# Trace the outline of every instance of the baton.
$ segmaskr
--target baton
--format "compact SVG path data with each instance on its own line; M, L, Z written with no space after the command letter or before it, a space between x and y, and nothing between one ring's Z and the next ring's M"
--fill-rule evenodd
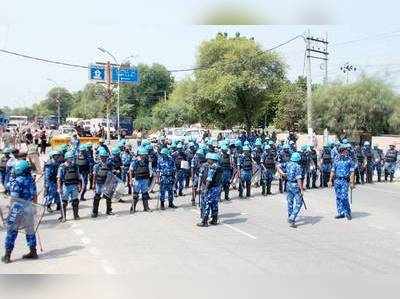
M350 187L350 202L352 205L353 188Z
M307 207L305 202L304 199L303 195L301 195L301 198L304 205L305 210L307 210Z
M38 243L39 243L40 251L43 252L44 251L43 248L42 242L40 236L39 231L37 231Z

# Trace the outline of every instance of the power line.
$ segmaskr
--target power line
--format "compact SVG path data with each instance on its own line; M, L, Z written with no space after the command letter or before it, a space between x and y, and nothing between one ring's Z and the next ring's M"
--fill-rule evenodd
M12 55L29 59L42 62L60 65L71 67L88 69L88 66L86 66L59 61L42 58L40 58L24 54L18 53L13 51L9 51L4 49L0 49L0 52Z
M336 43L329 45L332 46L340 46L355 43L360 42L365 40L374 39L382 39L389 38L393 37L400 36L400 30L398 30L391 32L387 33L383 33L372 36L368 36L363 38L352 40Z

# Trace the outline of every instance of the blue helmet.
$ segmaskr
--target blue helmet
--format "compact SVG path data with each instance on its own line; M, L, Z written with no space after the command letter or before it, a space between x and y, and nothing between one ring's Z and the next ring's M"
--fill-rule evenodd
M219 161L219 159L220 159L218 154L216 153L207 153L206 158L207 159L213 160L215 161Z
M348 139L344 138L342 141L343 144L347 144L348 143Z
M364 144L364 146L369 146L370 145L369 141L365 141Z
M301 157L299 153L297 152L293 152L295 153L292 153L291 157L291 161L293 162L297 162L301 160Z
M246 140L244 143L244 146L250 146L250 142Z
M228 150L228 146L226 144L222 144L221 146L221 150L223 151L227 151Z
M144 147L142 146L138 148L137 154L143 156L143 155L147 155L148 153L147 149Z
M183 144L180 142L179 142L176 147L178 149L182 149L183 148Z
M20 160L16 162L14 166L14 171L15 175L19 176L25 173L30 167L30 165L28 161L24 160Z
M141 146L145 146L151 143L146 139L143 139L141 142Z
M243 151L250 151L250 147L247 145L246 144L243 148Z
M65 154L64 158L67 159L73 159L74 157L74 152L72 151L67 151Z
M9 147L7 147L3 149L3 153L6 154L10 154L12 151L13 150Z
M164 147L165 148L162 148L160 153L164 155L170 155L170 152L168 148Z
M51 152L50 150L49 157L53 157L57 155L62 155L62 153L60 151L56 150L52 150Z
M102 157L108 157L109 155L107 151L107 149L106 151L103 147L99 149L99 156Z
M265 150L267 150L271 148L268 144L265 144L264 147Z
M85 144L80 144L79 149L80 150L82 151L87 150L87 145Z
M204 154L205 154L203 149L199 148L196 152L196 154L204 156Z
M262 143L261 139L257 139L255 142L255 146L262 146Z
M270 145L274 145L274 141L271 140L267 143Z
M119 147L113 147L112 150L112 154L115 155L119 155L121 151Z
M281 147L284 149L288 149L291 147L286 143Z
M242 147L242 143L239 139L235 141L235 146L238 147Z

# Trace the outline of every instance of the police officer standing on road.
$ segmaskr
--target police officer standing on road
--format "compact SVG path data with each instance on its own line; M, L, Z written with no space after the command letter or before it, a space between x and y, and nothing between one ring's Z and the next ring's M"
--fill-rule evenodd
M68 151L65 155L65 162L59 166L57 178L58 180L58 190L63 202L63 209L64 215L58 220L65 221L66 219L66 209L69 201L71 203L73 211L74 220L80 220L79 213L79 193L81 189L81 178L78 167L75 162L75 157L73 151Z
M373 153L369 142L367 141L365 141L362 150L362 152L365 158L366 162L365 173L366 171L366 183L372 183L373 178L374 162L373 157Z
M214 225L218 225L218 205L220 197L221 189L221 182L223 173L222 169L218 164L220 158L217 153L208 153L206 156L207 162L209 166L207 173L207 176L205 188L205 192L201 199L201 222L196 225L203 227L207 227L210 213L211 211L211 220L209 224Z
M314 147L314 145L310 145L309 154L310 163L309 172L307 173L306 184L306 188L309 189L310 187L310 182L311 184L311 188L317 188L316 186L318 167L318 156L317 152Z
M221 147L221 167L223 172L222 179L222 186L224 193L224 199L228 201L230 200L229 194L230 188L230 184L233 172L233 166L232 168L233 162L233 158L229 152L228 154L228 146L224 143Z
M81 178L82 182L82 186L80 194L80 201L85 201L85 193L86 193L89 176L90 170L92 166L89 154L87 150L87 146L84 144L79 145L79 150L78 155L76 161Z
M200 147L196 152L196 153L191 162L191 167L192 187L192 201L191 199L192 206L196 206L195 200L197 192L200 192L199 188L200 178L200 170L202 165L206 162L204 150Z
M396 165L397 160L398 152L395 148L395 146L394 144L390 144L385 156L385 182L386 182L388 177L390 178L390 182L392 182L394 178L394 176Z
M151 211L148 203L150 196L149 197L150 169L149 161L147 155L148 153L145 147L142 146L138 148L137 154L138 154L137 158L132 161L130 168L130 180L132 184L132 195L133 199L132 206L129 213L135 213L137 204L139 200L139 194L141 194L143 203L144 211Z
M240 180L239 181L239 197L243 199L243 189L246 188L246 197L250 197L251 195L251 185L253 166L253 162L249 146L245 145L243 148L243 152L239 157L237 166L238 166Z
M25 205L22 201L37 203L37 191L35 182L31 174L29 163L25 160L20 160L15 163L13 171L13 175L8 183L11 197L11 199L16 201L11 201L9 217L7 219L7 230L5 242L5 255L1 258L2 262L7 263L11 263L11 255L18 233L19 222L29 223L25 226L26 234L26 240L30 250L28 254L24 255L22 259L37 259L38 257L36 247L36 240L35 231L33 227L33 215L27 215L27 210ZM24 219L19 218L24 216Z
M262 156L261 158L262 172L261 177L262 191L262 195L271 195L271 185L275 174L276 168L276 158L274 152L271 148L269 144L265 144L265 151Z
M332 165L332 160L331 149L329 145L329 144L325 145L324 144L321 154L321 158L320 169L321 173L320 178L320 187L328 187L328 183L331 171Z
M112 174L112 163L108 159L109 155L105 149L101 148L98 153L99 157L99 161L94 165L93 170L93 176L95 189L95 193L93 203L93 208L91 217L95 219L98 215L98 210L100 201L103 196L106 200L106 215L112 215L112 203L111 198L107 197L108 196L103 195L103 190L108 174Z
M51 205L56 202L58 212L61 208L61 203L60 196L57 189L57 178L58 168L61 163L60 158L62 154L58 151L51 151L49 155L50 158L51 159L44 164L44 198L45 204L49 213L52 213Z
M374 145L373 152L374 166L374 170L376 170L378 182L381 182L382 173L382 169L384 157L383 156L383 151L377 146L379 145Z
M165 147L161 149L160 158L158 159L157 170L156 168L157 174L157 179L159 183L160 187L160 200L161 210L165 210L165 199L166 193L168 194L169 208L178 208L173 204L174 195L173 189L175 173L176 170L174 161L170 155L170 152L168 148Z
M299 164L301 160L301 155L297 152L292 153L290 161L286 165L285 172L278 164L278 172L284 177L286 177L287 191L288 215L288 222L293 229L297 227L295 223L297 217L300 211L303 204L303 197L302 193L304 189L303 190L302 173L302 169Z
M352 219L348 193L349 187L353 189L354 187L354 165L353 161L349 157L349 148L352 147L348 144L343 144L340 148L340 155L338 159L334 161L332 168L329 184L330 188L334 183L335 194L336 192L337 214L334 219L340 219L345 217L349 220Z
M5 190L6 175L6 171L7 163L10 158L11 150L10 148L7 148L3 149L3 154L0 160L0 177L1 183L3 186Z

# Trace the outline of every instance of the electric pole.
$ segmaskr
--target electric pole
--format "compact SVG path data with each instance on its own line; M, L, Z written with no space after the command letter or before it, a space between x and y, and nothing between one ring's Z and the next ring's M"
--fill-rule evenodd
M327 84L328 80L328 46L327 33L325 38L320 38L311 36L309 29L305 38L306 46L307 70L307 123L309 136L313 133L312 128L312 92L311 65L312 59L323 60L324 62L324 84Z

